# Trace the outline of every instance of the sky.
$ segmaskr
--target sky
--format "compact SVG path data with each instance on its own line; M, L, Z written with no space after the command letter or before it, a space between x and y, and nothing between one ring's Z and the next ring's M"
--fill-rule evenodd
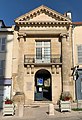
M72 15L72 21L75 22L81 22L82 20L82 0L0 0L0 20L3 20L5 22L6 26L10 26L14 24L14 20L24 14L42 5L44 5L62 14L63 14L68 11L71 11Z

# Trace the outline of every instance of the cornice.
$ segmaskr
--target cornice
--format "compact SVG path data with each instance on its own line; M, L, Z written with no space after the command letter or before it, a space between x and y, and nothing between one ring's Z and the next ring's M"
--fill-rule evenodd
M40 35L55 35L56 36L57 35L62 36L67 35L67 31L65 30L60 29L62 30L32 30L26 31L24 30L19 32L18 35L20 38L32 35L37 35L35 36Z
M28 21L30 22L26 21L20 21L15 24L20 26L21 25L28 25L32 26L30 25L35 26L39 26L37 25L44 26L42 25L46 26L45 25L49 26L60 25L69 25L73 23L66 21Z

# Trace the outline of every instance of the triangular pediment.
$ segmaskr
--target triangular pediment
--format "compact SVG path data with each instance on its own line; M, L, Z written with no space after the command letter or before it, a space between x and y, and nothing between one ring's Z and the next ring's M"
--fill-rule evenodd
M32 21L55 21L57 20L49 16L44 13L40 13L38 16L34 17L31 19L29 20Z
M39 22L43 21L42 22L44 21L45 22L49 21L54 22L71 22L71 20L63 15L59 13L54 10L51 9L47 7L42 5L42 6L39 7L21 16L16 19L15 20L16 23L32 22L37 22L35 21Z

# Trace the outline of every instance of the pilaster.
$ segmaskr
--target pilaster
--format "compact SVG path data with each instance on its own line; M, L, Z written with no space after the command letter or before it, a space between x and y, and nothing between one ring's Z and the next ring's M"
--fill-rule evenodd
M65 92L70 91L70 80L71 72L70 74L71 68L71 64L70 51L70 43L68 38L68 34L63 34L61 35L62 41L62 72L63 86L63 91Z
M24 37L23 36L19 36L19 53L18 66L18 75L17 79L19 88L19 92L23 92L24 80L23 82L24 78L24 55L23 51L24 53L23 45L24 41Z

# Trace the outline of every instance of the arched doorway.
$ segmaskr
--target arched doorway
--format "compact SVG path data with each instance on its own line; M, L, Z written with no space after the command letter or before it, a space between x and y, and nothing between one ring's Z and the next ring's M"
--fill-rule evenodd
M52 100L52 96L51 85L52 87L51 82L51 75L49 71L44 69L41 69L37 71L35 75L35 101L39 100L44 101L51 101Z

